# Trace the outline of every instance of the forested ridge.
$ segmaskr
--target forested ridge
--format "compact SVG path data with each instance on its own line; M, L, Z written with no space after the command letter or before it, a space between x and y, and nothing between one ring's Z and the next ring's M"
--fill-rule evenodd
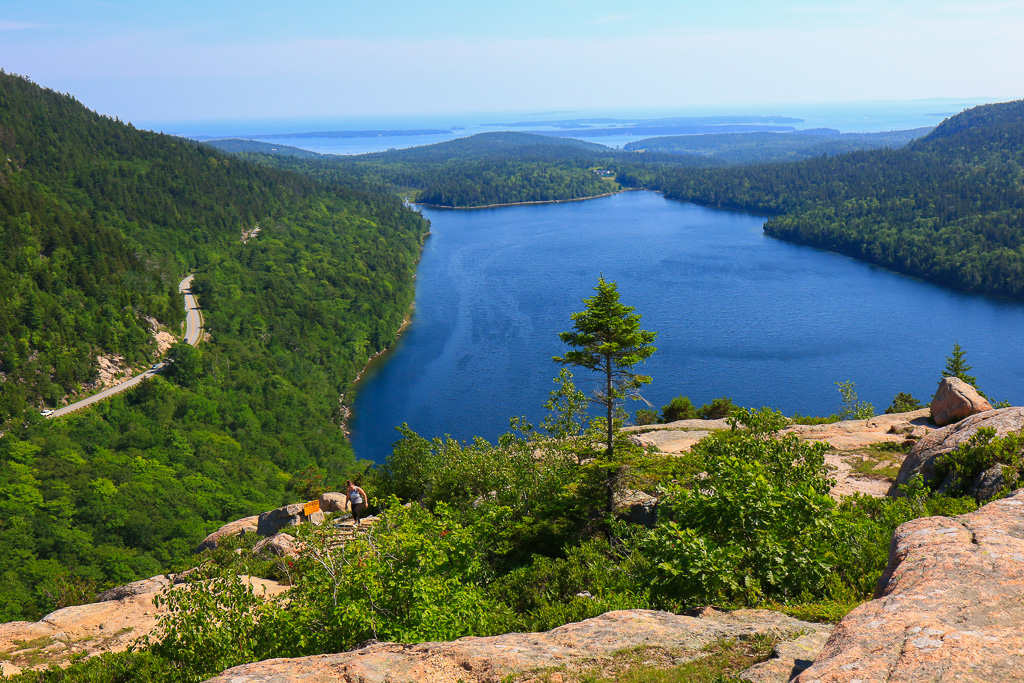
M321 155L314 159L263 153L244 153L245 158L276 167L297 171L323 180L356 183L369 190L396 194L424 204L460 208L537 201L558 201L596 196L620 189L614 180L601 178L591 169L616 153L605 146L576 140L567 140L527 133L486 133L421 147L355 156ZM213 141L208 143L232 151L241 151L237 142Z
M427 223L399 200L230 157L197 143L138 130L88 110L69 97L39 87L19 76L0 74L0 288L0 548L0 620L39 616L56 607L91 599L98 589L170 569L188 559L199 540L222 522L268 509L305 494L311 483L341 481L356 465L342 427L341 398L369 357L389 345L412 302L414 269ZM35 407L55 403L94 376L96 355L117 353L137 365L152 362L153 344L146 315L177 332L183 313L177 282L191 271L210 338L196 349L180 348L170 372L87 410L56 421L42 420ZM240 234L259 225L260 234L243 245Z
M816 129L793 132L759 132L657 137L628 143L622 148L627 151L656 152L704 157L718 165L736 165L785 162L870 149L903 147L911 141L927 134L931 128L871 133L845 133L832 129ZM686 165L695 165L692 160L686 160Z
M787 164L769 164L723 169L683 169L664 164L657 167L629 162L614 165L622 184L661 190L667 197L720 207L765 212L772 216L764 228L768 235L839 252L895 270L967 291L1016 297L1024 296L1024 101L978 107L948 119L927 136L897 150L863 151Z

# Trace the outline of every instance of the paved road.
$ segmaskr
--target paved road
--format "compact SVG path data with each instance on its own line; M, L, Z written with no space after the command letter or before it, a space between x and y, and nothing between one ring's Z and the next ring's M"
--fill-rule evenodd
M166 362L161 361L138 375L115 386L105 389L99 393L74 403L55 410L45 416L51 419L57 418L103 400L137 385L143 381L160 372L167 366ZM186 328L184 340L192 346L197 346L202 334L202 316L195 298L191 290L191 286L194 276L190 274L179 283L179 292L183 293L186 312Z
M192 274L180 281L179 290L184 296L184 300L186 312L186 330L184 339L189 345L196 346L200 339L203 327L203 322L201 312L191 289L191 285L194 278Z

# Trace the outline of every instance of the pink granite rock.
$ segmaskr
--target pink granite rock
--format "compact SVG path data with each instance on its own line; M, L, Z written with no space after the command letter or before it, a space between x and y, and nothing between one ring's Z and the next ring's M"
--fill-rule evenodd
M292 659L277 659L231 668L209 683L308 683L330 681L381 683L388 681L444 683L476 683L515 680L531 672L558 667L572 668L596 662L621 650L644 646L680 652L683 657L697 658L703 655L701 648L721 639L746 639L758 634L770 633L792 639L796 634L817 632L829 627L805 622L768 610L743 610L724 612L708 608L698 617L646 610L616 611L541 633L516 633L483 638L467 637L455 641L405 645L393 643L379 643L349 652Z
M855 608L838 625L814 663L796 679L800 683L958 681L1024 681L1024 488L1008 498L990 503L975 512L956 518L933 517L914 520L901 525L893 536L887 568L879 582L876 599Z
M967 417L993 409L989 401L982 397L973 386L955 377L944 377L940 382L936 393L930 405L931 416L934 423L938 426L945 426L959 421Z
M902 464L895 483L889 491L890 496L898 494L898 487L907 484L915 474L920 473L926 484L936 487L942 483L935 469L936 462L939 456L952 450L967 440L983 427L991 427L999 437L1024 429L1024 407L1011 407L993 410L966 418L954 424L936 430L921 438L908 454Z

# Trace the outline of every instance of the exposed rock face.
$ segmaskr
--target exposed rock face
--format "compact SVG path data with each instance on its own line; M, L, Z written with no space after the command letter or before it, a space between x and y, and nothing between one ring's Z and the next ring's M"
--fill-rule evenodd
M815 662L797 680L801 683L853 681L1010 681L1024 678L1024 488L1011 497L988 504L976 512L956 518L933 517L914 520L898 527L891 544L888 567L880 580L875 600L857 607L840 622Z
M286 534L278 533L271 537L260 541L253 547L253 552L257 554L264 553L271 553L280 557L296 557L300 554L298 548L292 538Z
M862 449L874 444L890 442L901 442L908 438L920 438L935 428L928 422L928 408L906 413L880 415L864 420L849 420L817 425L793 425L783 430L782 434L792 433L806 441L827 442L833 450L844 451Z
M990 427L996 430L997 437L1024 429L1024 406L992 410L966 418L955 424L938 429L921 439L908 454L901 467L895 485L889 490L889 495L898 495L898 486L907 484L915 474L920 473L927 485L937 487L942 483L935 469L936 461L939 456L952 450L975 434L982 427Z
M171 579L164 575L160 575L147 579L137 581L110 589L97 595L95 601L96 603L112 601L139 595L156 593L172 583Z
M319 510L308 515L306 522L315 525L319 525L323 524L326 518L324 512Z
M557 667L577 668L602 660L621 650L642 646L666 649L692 659L701 656L700 649L720 639L748 638L760 633L773 633L785 638L799 632L818 633L829 627L803 622L768 610L743 610L723 612L708 608L697 618L646 610L610 612L582 622L565 625L544 633L512 634L483 638L463 638L456 641L413 645L380 643L350 652L293 659L279 659L235 667L212 679L211 683L310 683L322 681L381 683L388 681L447 683L462 681L469 683L494 682L517 678L531 672Z
M711 434L712 430L679 430L664 429L640 434L635 434L629 437L629 441L643 448L655 447L657 451L664 453L681 453L688 452L697 442Z
M337 512L345 510L346 501L346 497L344 493L332 492L324 493L319 496L319 501L320 509L325 512Z
M616 516L630 523L651 527L655 525L656 520L658 499L642 491L630 490L626 489L616 493L613 503Z
M176 577L157 576L106 591L100 598L107 596L102 602L63 608L51 613L38 622L17 621L0 624L0 654L5 660L3 670L4 675L12 675L21 670L42 669L51 664L65 665L72 655L83 653L89 656L103 653L124 651L136 639L153 631L158 617L164 608L158 610L153 603L153 597ZM254 586L257 594L278 595L287 588L273 581L243 577Z
M211 550L217 547L220 541L225 537L241 535L248 533L254 533L257 531L259 515L254 515L249 517L243 518L226 524L216 531L207 536L197 549L197 553L207 550Z
M787 683L811 665L827 641L833 629L829 626L790 641L784 641L775 646L772 659L756 665L741 674L739 679L761 683Z
M990 499L1002 491L1006 484L1006 480L1003 470L1003 465L997 464L987 470L979 473L973 481L970 487L970 492L980 501L985 501Z
M295 503L263 513L258 516L257 533L262 536L269 537L286 527L300 525L304 520L304 503Z
M930 411L933 422L940 427L952 424L972 415L993 410L991 404L979 394L974 387L955 377L944 377L940 382L936 393L930 405Z

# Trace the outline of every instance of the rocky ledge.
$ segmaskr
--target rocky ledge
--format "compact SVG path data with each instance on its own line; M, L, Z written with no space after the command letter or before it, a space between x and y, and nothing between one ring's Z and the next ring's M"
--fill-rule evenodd
M694 617L647 610L616 611L541 633L511 634L482 638L469 637L450 642L434 642L409 645L382 642L349 652L292 659L277 659L231 668L208 683L307 683L331 681L354 683L383 683L389 681L444 683L472 683L530 680L546 672L558 671L550 675L548 680L572 680L579 669L598 665L618 652L640 647L659 649L680 663L701 657L703 648L723 639L746 639L761 634L771 634L787 642L817 634L822 641L832 627L804 622L768 610L742 610L727 612L706 608ZM803 665L792 660L779 659L751 679L759 681L788 681L794 668L801 670ZM802 656L805 651L796 646L793 656ZM776 648L785 658L786 648Z
M158 576L113 589L100 595L96 603L67 607L54 611L37 622L16 621L0 624L0 674L14 675L26 670L38 670L53 664L66 665L73 655L91 656L108 652L122 652L137 639L152 632L156 626L158 616L165 610L154 606L153 599L164 588L176 582L176 576ZM275 582L256 578L242 577L253 586L257 594L278 595L288 588Z
M892 538L888 566L879 583L875 599L851 611L838 625L812 666L798 677L799 683L958 681L1024 681L1024 488L1010 497L990 503L975 512L956 518L933 517L914 520L901 525Z
M862 493L878 497L884 496L890 487L890 481L883 476L865 476L853 471L853 465L859 462L862 451L878 444L912 442L927 436L938 428L929 420L930 410L925 408L911 412L879 415L865 420L851 420L815 425L793 425L783 430L781 434L795 434L800 440L827 443L831 450L826 456L826 463L837 482L831 494L837 499L856 493ZM713 432L731 428L726 419L704 420L695 419L655 425L627 427L623 430L633 443L667 454L679 454L687 452L699 441ZM897 453L892 453L892 458L902 457Z

